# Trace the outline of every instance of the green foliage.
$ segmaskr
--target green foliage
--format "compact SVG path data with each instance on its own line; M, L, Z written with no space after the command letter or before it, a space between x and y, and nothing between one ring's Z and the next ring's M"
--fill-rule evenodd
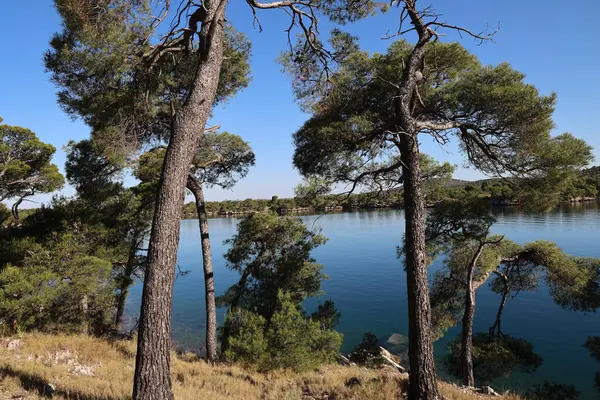
M310 318L311 320L319 323L322 329L332 329L336 327L339 322L341 315L341 313L335 308L335 304L333 300L330 299L319 305L318 306L317 310L311 314Z
M589 352L592 357L599 361L600 361L600 336L589 336L585 343L585 346ZM600 392L600 372L597 372L595 376L595 384L598 391Z
M254 165L255 161L255 156L248 143L243 140L240 136L226 132L219 133L211 132L202 136L196 156L194 157L191 175L204 185L209 187L216 186L226 189L232 188L240 179L246 176L250 167Z
M550 381L545 381L544 383L535 385L525 393L526 398L530 400L578 400L580 395L574 385L561 384Z
M590 312L600 308L600 260L591 258L571 258L566 262L556 265L554 269L550 271L547 276L551 294L558 305L569 310Z
M250 311L239 308L230 308L226 316L225 325L229 330L228 347L223 355L226 360L239 362L251 365L262 365L268 357L269 344L268 344L264 333L266 322L263 317Z
M220 133L210 132L203 135L200 141L197 152L193 160L193 164L190 170L190 175L200 184L208 187L217 186L226 189L230 189L241 179L246 176L250 167L254 165L255 157L248 143L242 140L240 136L224 132ZM143 154L139 157L134 168L134 175L143 182L151 182L156 184L159 180L166 149L162 147L157 147Z
M154 198L146 189L143 184L125 189L122 184L123 159L106 157L95 141L85 140L77 143L71 142L67 148L67 177L77 190L78 197L71 199L55 197L49 206L37 209L21 221L19 225L7 229L0 237L0 241L6 250L0 258L0 267L5 278L0 288L11 294L0 301L5 310L5 315L17 322L22 329L55 330L71 331L82 330L103 335L115 322L115 304L124 299L135 274L142 269L145 259L139 252L149 230Z
M447 271L441 270L433 274L433 279L430 285L431 323L432 334L434 341L444 336L447 330L457 325L460 321L464 312L466 287L462 281L451 279Z
M300 310L296 300L289 294L284 294L280 291L278 297L278 304L275 312L270 320L266 335L271 353L266 369L291 368L299 371L317 367L322 364L329 363L335 361L342 343L342 335L329 329L322 329L321 324L305 317Z
M370 368L379 368L385 363L385 359L382 356L380 347L376 336L372 332L368 332L363 335L363 339L361 343L357 345L349 356L349 359L356 364Z
M512 371L517 370L524 372L530 373L534 371L541 365L542 361L541 357L534 353L532 344L524 339L520 339L505 335L499 338L490 338L487 333L480 333L473 336L473 358L474 376L477 383L488 384L497 378L509 376ZM462 377L462 371L460 361L460 354L461 350L460 337L449 343L449 353L444 360L449 372L456 377Z
M26 239L21 243L12 243L13 248L28 249L15 264L6 264L0 273L0 311L6 324L16 323L21 329L76 331L103 332L112 321L111 312L114 299L114 288L112 278L112 265L109 261L112 251L99 244L105 240L106 231L99 226L84 228L74 226L70 232L57 235L51 240L40 245Z
M61 188L64 183L64 178L59 172L57 166L50 162L55 151L54 146L41 142L33 132L28 129L16 126L0 125L0 173L0 201L17 197L29 196L38 193L48 193Z
M229 313L222 332L226 359L258 365L262 369L291 368L295 370L305 370L334 360L341 346L342 336L331 329L340 318L332 300L322 304L310 318L303 312L302 303L306 298L321 294L321 281L327 278L321 271L323 267L310 257L311 250L325 242L324 237L307 229L299 218L278 217L270 213L253 213L239 222L237 235L225 242L231 246L225 256L229 268L240 273L240 281L228 289L225 294L217 299L218 306L229 306Z
M118 195L123 189L120 179L124 166L124 161L114 157L107 157L93 140L83 140L79 142L70 141L66 147L67 158L65 167L67 178L70 184L74 186L80 198L99 202L105 200L109 197Z
M295 187L294 190L296 198L305 206L309 206L314 209L319 211L324 210L328 203L325 197L331 192L331 186L324 178L318 177L308 177L310 178L305 178L303 182Z
M426 236L431 255L447 251L467 241L478 240L485 240L488 236L490 227L496 221L491 212L490 204L484 199L474 197L470 195L465 195L455 199L448 200L437 203L428 217L426 227Z
M10 212L6 206L2 203L0 203L0 229L1 229L4 223L10 216Z
M430 134L443 144L455 137L468 162L476 168L490 175L503 176L509 173L514 177L511 190L495 191L491 195L510 199L516 195L530 208L546 208L558 202L583 167L592 159L591 148L568 133L551 138L552 118L556 95L542 96L533 85L525 84L525 76L506 63L495 66L481 66L476 57L457 43L444 44L437 42L426 45L423 78L417 86L420 104L413 107L412 116L416 121L413 134ZM388 189L395 185L401 185L402 165L399 161L399 144L401 140L394 103L403 79L405 61L414 48L404 40L395 41L384 54L370 54L359 49L358 38L334 29L329 44L334 55L331 74L326 77L312 64L314 60L301 58L284 64L285 69L294 79L295 92L303 107L313 115L294 135L294 164L305 177L323 177L328 184L361 185ZM438 188L430 198L434 201L445 198Z
M585 346L593 357L599 361L600 361L600 336L592 336L587 339Z
M512 243L499 236L489 235L489 229L496 219L492 216L489 203L483 199L467 195L457 199L438 202L426 220L426 240L429 257L433 259L440 256L444 256L444 268L436 272L431 284L430 299L432 314L432 327L434 338L441 338L449 328L458 324L463 316L468 285L472 285L475 290L482 285L497 268L508 249L514 247ZM468 270L472 266L473 274L469 283Z
M328 278L321 271L323 266L315 263L310 254L313 249L325 243L326 239L322 236L309 230L299 218L278 217L274 214L266 213L253 213L240 221L237 234L226 242L230 247L225 256L227 267L241 274L240 281L228 289L217 301L220 306L239 307L256 312L269 321L274 310L279 290L283 291L299 304L305 298L321 294L321 280Z
M565 184L561 194L561 200L566 201L576 200L579 199L594 198L598 196L598 187L595 181L585 177L585 175L581 174L567 181L567 184Z
M334 331L322 327L320 323L305 317L291 295L279 291L276 307L269 323L261 316L246 310L238 309L231 310L228 314L226 324L231 326L231 334L229 338L229 346L225 353L225 358L230 361L234 361L258 366L261 370L269 370L285 368L302 371L318 367L323 364L333 362L339 353L342 341L342 335Z
M454 200L448 200L438 203L428 217L426 225L427 250L432 259L439 256L444 256L444 268L436 272L431 283L430 298L432 314L432 328L435 338L440 338L450 328L461 322L465 309L465 296L469 284L475 291L492 277L490 284L492 291L502 295L502 305L509 296L514 297L521 291L531 291L537 288L544 274L556 302L564 307L587 310L594 309L600 302L598 286L598 260L572 257L564 253L556 244L546 241L537 241L521 245L498 236L489 235L489 230L495 220L491 214L489 203L483 199L466 195ZM493 328L497 330L497 336L501 335L500 322L503 304ZM471 283L468 278L469 265L474 268Z
M168 141L171 131L172 111L180 108L186 99L202 55L194 47L187 51L172 51L169 57L156 57L151 48L163 33L158 32L150 0L132 2L119 0L92 5L73 0L56 0L56 7L63 20L63 31L55 35L50 43L50 49L45 56L45 66L52 74L52 80L59 87L58 100L67 113L82 119L92 127L95 138L104 143L111 154L129 153L148 142ZM214 104L222 103L249 84L249 66L250 44L246 37L228 25L225 30L224 59Z

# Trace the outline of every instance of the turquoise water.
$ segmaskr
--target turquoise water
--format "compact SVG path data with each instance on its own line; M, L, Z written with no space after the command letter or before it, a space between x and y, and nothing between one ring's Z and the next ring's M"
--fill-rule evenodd
M321 229L330 240L312 254L331 278L322 285L326 295L319 299L307 301L306 306L309 310L328 298L333 299L342 314L338 330L344 334L343 351L348 352L360 341L364 332L371 331L381 338L394 333L407 334L407 303L405 277L401 262L396 257L396 247L400 242L404 229L403 211L399 210L331 214L321 217L309 216L301 217L309 226ZM533 374L513 373L510 378L496 382L494 386L499 389L510 387L517 390L548 380L574 384L582 394L581 399L598 399L593 380L595 372L600 370L600 364L592 359L583 345L589 335L600 335L600 314L568 312L555 305L545 286L541 285L536 292L522 293L507 302L502 323L504 333L533 342L534 350L544 359L541 367ZM552 212L538 215L524 215L514 208L496 209L498 221L492 228L493 232L520 243L541 239L554 241L567 252L579 256L600 257L600 207L595 202L562 207ZM203 348L205 321L202 263L197 220L183 220L181 227L181 239L178 257L179 268L191 272L177 279L174 290L173 329L174 341L188 348ZM223 241L235 234L237 219L221 218L209 220L217 296L223 292L240 277L226 268L222 255L226 251ZM485 331L492 324L500 298L485 286L478 291L475 331ZM126 312L131 320L138 315L142 285L138 284L133 288ZM436 343L436 355L441 362L448 342L458 334L460 327L455 327ZM219 310L219 321L223 320L225 310ZM440 361L438 373L444 376L443 366Z

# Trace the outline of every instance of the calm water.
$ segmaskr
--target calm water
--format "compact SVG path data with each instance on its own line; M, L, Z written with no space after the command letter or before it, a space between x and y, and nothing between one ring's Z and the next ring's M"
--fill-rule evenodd
M324 298L308 301L306 307L310 310L325 299L332 298L343 315L338 328L344 335L343 351L348 352L360 341L364 332L371 331L381 337L395 333L407 334L407 301L405 277L401 263L396 257L396 247L400 242L404 229L403 211L398 210L332 214L318 218L314 216L302 217L307 224L321 229L330 241L312 254L323 265L330 279L323 284ZM503 318L503 332L533 342L534 350L544 358L541 367L533 374L514 373L509 379L495 382L497 388L510 387L517 390L548 380L574 384L582 394L581 399L598 399L593 380L595 372L600 370L600 363L593 360L583 345L589 335L600 335L600 314L592 313L588 314L568 312L555 305L543 284L536 292L523 293L508 301ZM549 213L537 215L524 215L516 209L496 209L498 221L492 228L493 232L520 243L541 239L554 241L567 252L579 256L600 257L600 208L596 202L566 206ZM179 269L191 271L188 275L178 278L175 284L173 318L173 337L176 342L188 348L201 348L204 340L205 319L203 281L197 220L183 220L181 227L181 240L178 255ZM240 277L226 268L222 255L226 249L222 242L236 232L237 219L222 218L209 221L211 235L217 296L221 294ZM486 331L493 321L500 298L485 286L478 291L475 331ZM141 284L134 286L126 314L132 319L139 314ZM455 327L436 343L436 355L441 362L448 342L458 334L460 327ZM225 310L219 310L219 323L223 320ZM440 361L439 374L445 375Z

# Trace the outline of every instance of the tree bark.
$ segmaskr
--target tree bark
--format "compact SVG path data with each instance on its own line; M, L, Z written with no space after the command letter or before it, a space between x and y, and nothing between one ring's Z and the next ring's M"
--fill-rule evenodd
M500 302L496 317L494 324L490 327L489 332L489 337L490 341L494 336L500 337L501 333L501 319L504 307L505 307L506 301L510 292L510 288L508 282L508 277L503 273L495 271L498 276L503 279L503 290L501 302Z
M89 300L87 295L85 295L81 298L80 303L81 311L84 318L83 326L82 328L83 332L81 332L85 335L89 335L90 331L89 316Z
M395 111L400 140L399 147L402 163L405 212L405 257L407 281L409 328L409 362L410 366L408 400L437 400L442 398L438 391L431 328L431 316L425 244L425 208L420 167L420 158L418 138L419 128L412 112L417 96L418 86L422 79L422 73L426 43L431 39L431 32L423 27L423 23L417 11L407 3L408 13L419 34L419 40L413 50L403 71L402 81L395 103Z
M33 189L31 189L30 192L21 195L18 200L14 203L11 210L12 212L13 217L15 221L20 221L19 211L18 209L21 204L25 198L34 195L35 193Z
M184 200L184 191L190 166L199 140L211 111L217 89L223 57L223 23L227 0L208 0L203 3L206 12L200 34L200 49L201 55L190 91L185 103L175 116L171 135L162 170L153 221L142 297L133 392L132 400L174 400L170 372L170 345L172 297L180 227L180 221Z
M136 266L137 244L137 240L134 239L129 252L128 258L119 287L119 293L117 297L117 306L115 318L115 330L120 332L122 326L125 304L128 296L130 287L133 283L133 279L131 277L135 270Z
M126 278L124 278L121 283L119 290L119 294L117 298L117 306L115 318L115 329L118 333L122 328L124 311L126 300L128 296L130 288L134 280L128 279L126 283Z
M479 257L483 250L483 244L480 245L468 267L467 272L465 303L465 307L462 321L461 344L461 366L463 374L463 384L472 387L475 385L474 378L472 354L473 336L473 325L475 312L476 296L475 292L476 288L473 281L474 271Z
M187 188L191 191L195 198L196 208L198 216L201 239L201 246L202 250L205 288L206 322L206 348L207 360L212 363L216 361L218 356L216 310L214 288L214 276L212 262L209 232L208 222L202 185L196 180L192 176L188 177Z
M399 147L402 164L405 213L405 257L407 281L409 327L409 362L410 366L408 400L437 400L442 398L438 391L431 328L431 316L425 244L425 212L420 165L420 158L418 138L419 128L417 119L413 113L419 97L418 88L423 78L425 47L433 35L431 30L426 27L417 9L414 1L405 3L405 9L419 37L407 61L403 66L403 73L395 102L395 111L396 123L399 134Z
M421 186L419 148L416 136L402 135L401 140L401 158L403 162L405 217L405 253L407 281L409 328L409 361L410 365L409 384L409 400L436 400L441 398L438 392L431 329L431 317L425 245L425 222L424 199Z
M119 290L116 301L115 330L120 331L122 327L124 311L127 298L129 294L129 290L134 282L132 277L139 267L138 260L138 253L141 249L140 248L146 236L146 227L135 227L132 234L128 257L127 262L123 271L122 278L118 288ZM151 205L147 204L146 205L142 205L142 207L147 207ZM138 218L145 218L139 214L138 214Z

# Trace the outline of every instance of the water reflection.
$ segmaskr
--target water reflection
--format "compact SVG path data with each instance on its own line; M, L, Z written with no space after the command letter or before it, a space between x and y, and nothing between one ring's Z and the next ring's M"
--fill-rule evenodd
M307 302L306 307L309 312L322 300L332 297L342 314L338 329L344 333L343 351L348 352L361 341L364 332L371 331L380 337L407 333L406 285L402 265L396 257L396 247L400 244L404 230L404 216L402 210L387 210L329 214L321 217L309 216L300 217L310 226L321 227L329 242L315 251L314 256L318 262L323 264L330 279L324 283L325 298ZM533 343L533 350L545 360L533 374L517 372L493 383L498 387L526 388L549 380L576 385L583 400L599 398L592 379L599 366L583 345L589 336L600 334L600 316L595 313L572 312L561 308L553 302L546 285L542 284L534 293L523 293L507 303L502 323L503 330ZM492 233L503 234L509 239L521 243L542 239L554 241L566 252L583 257L600 257L598 238L600 234L600 209L595 201L564 205L551 212L532 215L526 214L516 207L501 207L493 209L498 221L492 228ZM192 270L190 274L175 283L173 318L173 332L174 340L192 347L202 346L204 330L204 300L201 258L197 220L182 221L178 262L182 270ZM237 280L237 275L226 268L222 255L225 251L223 241L234 234L238 220L234 218L217 218L208 220L211 233L217 296ZM482 287L478 294L478 306L474 328L476 332L487 331L496 313L499 299L488 287ZM459 333L459 326L436 343L436 356L439 360L440 374L444 376L443 361L448 343ZM133 288L127 311L131 319L139 312L140 284ZM219 321L223 320L224 310L219 310ZM440 266L433 264L432 271Z

